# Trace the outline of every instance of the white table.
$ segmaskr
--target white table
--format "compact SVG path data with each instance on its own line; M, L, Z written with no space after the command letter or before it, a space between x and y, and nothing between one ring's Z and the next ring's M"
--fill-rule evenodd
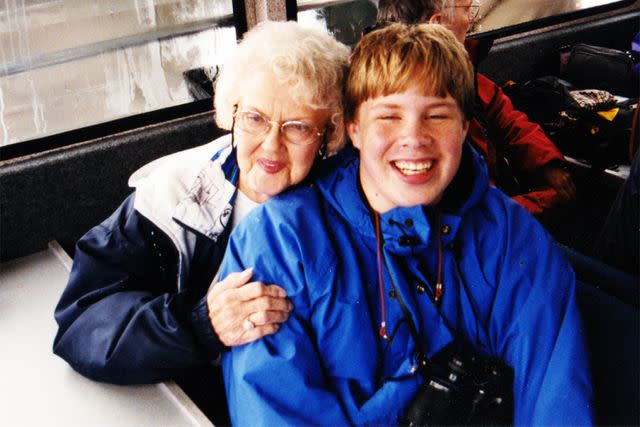
M120 386L94 382L79 375L64 361L52 353L52 344L57 328L53 315L54 308L68 279L70 260L56 243L52 242L49 250L0 264L0 426L11 426L213 426L207 418L174 382L139 386Z

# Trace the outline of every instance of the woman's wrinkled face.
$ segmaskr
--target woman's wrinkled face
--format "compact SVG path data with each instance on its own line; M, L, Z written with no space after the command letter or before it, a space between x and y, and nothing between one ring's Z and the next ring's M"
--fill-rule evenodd
M324 132L327 126L329 117L327 110L318 110L297 102L291 97L289 86L280 84L268 72L255 72L244 84L241 91L237 108L236 122L234 128L234 139L237 146L237 158L240 171L239 182L239 189L255 202L261 203L278 194L293 185L300 183L309 173L324 137L319 135L315 131ZM298 135L305 125L314 129L313 135L306 139L304 144L296 144L289 141L281 131L281 124L291 121L295 122L289 130L291 135ZM271 122L263 133L247 130L257 122L263 119ZM239 122L241 113L245 113L245 125L241 126Z

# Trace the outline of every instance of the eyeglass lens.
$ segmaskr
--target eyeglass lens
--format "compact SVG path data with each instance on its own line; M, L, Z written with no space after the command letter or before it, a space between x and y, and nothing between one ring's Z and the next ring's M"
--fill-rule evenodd
M301 121L288 121L280 124L280 131L287 141L294 144L303 144L312 142L312 137L317 135L313 126ZM276 122L268 120L257 112L245 111L237 113L238 121L238 126L244 131L256 135L261 135L268 132L273 124L279 124Z

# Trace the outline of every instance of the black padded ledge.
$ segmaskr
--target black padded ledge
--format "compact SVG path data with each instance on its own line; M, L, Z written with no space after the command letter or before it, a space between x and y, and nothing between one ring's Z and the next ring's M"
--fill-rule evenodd
M578 42L623 50L631 50L631 41L640 28L640 9L628 12L601 18L593 21L565 26L550 30L546 29L502 42L498 39L486 59L479 65L479 71L499 84L503 83L508 80L523 83L534 78L550 75L559 75L559 48L579 43Z
M130 174L146 163L161 156L203 144L224 133L215 126L211 110L182 118L147 126L31 156L0 162L0 262L33 253L46 248L49 241L58 240L66 249L72 248L76 240L90 228L105 219L132 190L126 185Z

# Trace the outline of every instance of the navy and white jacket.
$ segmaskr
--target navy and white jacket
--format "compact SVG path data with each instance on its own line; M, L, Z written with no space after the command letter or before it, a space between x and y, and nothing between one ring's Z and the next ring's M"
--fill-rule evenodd
M95 380L123 384L148 383L178 377L186 370L207 364L218 357L223 348L209 322L205 294L220 264L228 240L230 219L236 192L238 168L230 145L231 137L227 135L205 145L161 158L145 166L132 175L128 184L136 189L108 219L85 234L77 243L70 279L55 310L55 318L59 326L52 350L80 373Z
M588 425L592 423L592 391L585 339L575 298L575 276L565 257L539 223L527 212L488 183L486 167L472 150L466 145L460 169L439 207L397 208L380 215L383 267L383 292L379 291L376 234L371 212L358 185L358 161L357 157L311 185L282 194L252 210L232 233L221 269L222 276L254 266L254 280L281 284L296 307L278 333L223 353L223 368L232 424L253 426L350 425L396 425L423 380L414 370L416 349L423 349L430 358L457 337L470 342L478 353L503 359L514 371L515 425ZM437 276L439 245L442 249L442 282L445 290L438 310L432 300ZM381 294L385 297L387 340L380 336ZM399 302L403 302L417 331L418 347Z

